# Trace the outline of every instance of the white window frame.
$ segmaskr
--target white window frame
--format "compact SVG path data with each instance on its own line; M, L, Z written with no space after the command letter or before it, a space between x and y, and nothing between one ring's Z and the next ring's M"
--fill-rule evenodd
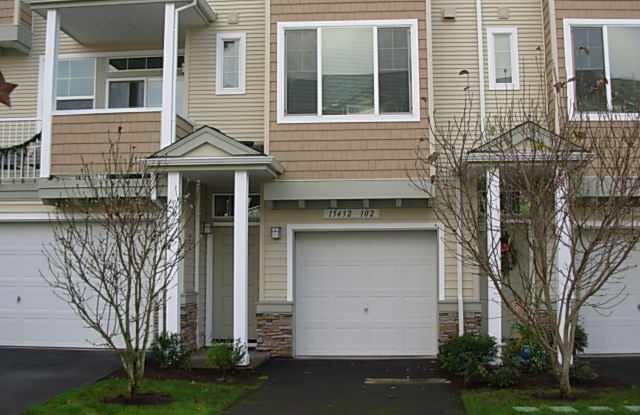
M110 78L106 80L105 87L105 109L112 110L117 108L110 108L109 95L110 84L114 82L142 81L144 86L144 101L142 107L125 107L131 110L139 109L143 108L147 108L147 84L149 78L143 77L128 77L126 78ZM152 107L155 109L161 109L161 107ZM155 76L154 79L158 79ZM119 109L124 109L123 107Z
M572 79L575 75L572 32L572 27L601 27L603 36L604 66L606 80L611 79L610 61L608 39L608 28L613 26L622 27L640 27L640 19L571 19L563 19L563 26L565 57L566 79ZM614 113L613 108L611 84L607 83L605 87L606 91L607 109L608 113L600 112L581 112L576 109L575 102L575 95L576 91L574 82L567 82L567 107L571 120L587 119L592 121L616 119L622 121L636 119L640 114L636 113Z
M216 95L240 95L245 94L246 76L246 32L217 32L216 53ZM236 41L239 43L238 58L238 88L223 88L223 75L224 45L224 41Z
M487 30L487 46L488 58L489 90L516 90L520 89L519 63L518 32L517 27L489 27ZM507 34L511 36L510 49L511 69L512 83L500 83L496 82L495 40L496 34Z
M334 123L357 122L415 122L420 121L421 106L420 93L418 23L417 19L403 19L399 20L368 20L344 21L292 22L277 22L277 122L282 124L293 123ZM322 115L322 28L339 28L340 27L374 27L373 40L374 96L374 114L326 115ZM411 79L411 113L380 113L379 102L377 29L386 27L406 27L410 29ZM309 29L317 31L317 47L318 103L317 114L311 115L285 115L285 87L286 83L285 62L285 31L291 29Z
M74 61L89 60L93 61L94 68L93 79L93 95L79 96L68 96L58 97L57 84L58 79L56 76L56 83L55 102L54 113L57 111L66 111L64 110L58 110L57 105L58 101L88 100L92 100L92 109L72 110L69 111L90 111L95 108L96 104L97 73L97 59L94 57L73 57L67 58L63 56L60 56L57 62L58 63L61 61Z

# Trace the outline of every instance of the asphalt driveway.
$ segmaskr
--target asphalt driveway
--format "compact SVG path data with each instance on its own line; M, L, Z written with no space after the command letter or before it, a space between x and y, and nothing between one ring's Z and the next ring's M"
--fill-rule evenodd
M20 414L30 406L43 403L54 396L70 388L92 383L110 374L119 367L119 361L116 355L110 352L102 351L72 350L18 349L10 349L0 348L0 413L4 415Z
M438 378L435 360L293 360L275 359L268 362L260 371L268 379L263 387L247 397L231 408L228 413L234 415L254 414L269 415L303 414L307 415L324 414L370 414L374 415L397 414L409 415L416 414L463 415L464 410L459 396L452 386L441 382ZM368 380L386 384L368 384L364 382Z

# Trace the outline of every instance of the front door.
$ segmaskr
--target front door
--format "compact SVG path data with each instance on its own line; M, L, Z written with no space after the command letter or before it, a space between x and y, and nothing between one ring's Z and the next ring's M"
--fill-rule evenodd
M214 340L233 339L233 227L214 227L214 281L213 288L214 336ZM249 226L249 233L249 340L256 340L256 306L258 299L259 238L259 226Z

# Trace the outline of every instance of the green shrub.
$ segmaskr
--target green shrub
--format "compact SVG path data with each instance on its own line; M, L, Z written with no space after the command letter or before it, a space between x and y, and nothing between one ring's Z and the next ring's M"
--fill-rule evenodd
M570 370L570 375L571 379L577 383L587 383L596 380L599 376L588 362L584 361L577 361Z
M577 353L582 353L588 346L588 336L582 325L578 324L576 327L574 342L574 355Z
M551 363L549 355L544 347L529 328L521 324L517 323L514 327L517 334L516 338L508 340L503 350L503 360L506 364L514 366L525 372L532 374L538 374L546 372L551 368Z
M224 378L228 372L233 370L241 361L245 357L246 352L238 340L235 344L230 342L222 342L214 344L208 349L207 356L208 362L210 367L217 369L222 372L222 377Z
M191 350L189 346L184 343L179 334L169 334L165 332L160 335L154 342L151 347L150 352L152 360L158 363L160 367L165 369L169 368L173 369L180 368L188 368L190 364Z
M511 365L504 365L495 369L488 377L488 381L490 386L497 388L508 388L516 385L520 382L521 374L519 370L515 367Z
M484 378L486 374L485 366L491 362L496 358L497 350L494 338L487 336L481 336L467 334L455 338L440 347L439 360L441 367L454 375L465 377L465 383L475 382L480 378Z

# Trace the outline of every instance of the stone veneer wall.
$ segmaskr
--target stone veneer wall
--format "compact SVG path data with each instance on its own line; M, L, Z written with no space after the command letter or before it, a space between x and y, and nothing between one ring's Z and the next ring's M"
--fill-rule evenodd
M188 304L181 304L181 311L180 321L181 329L181 335L184 342L191 347L192 351L197 349L197 334L198 312L198 308L196 303L190 303Z
M439 314L439 344L441 345L458 336L458 311L441 311ZM471 312L465 312L464 323L465 329L465 333L479 335L481 332L482 316L480 311L473 311Z
M292 344L293 340L292 317L292 313L271 313L265 314L258 313L256 317L257 319L257 350L268 352L274 357L292 357Z

